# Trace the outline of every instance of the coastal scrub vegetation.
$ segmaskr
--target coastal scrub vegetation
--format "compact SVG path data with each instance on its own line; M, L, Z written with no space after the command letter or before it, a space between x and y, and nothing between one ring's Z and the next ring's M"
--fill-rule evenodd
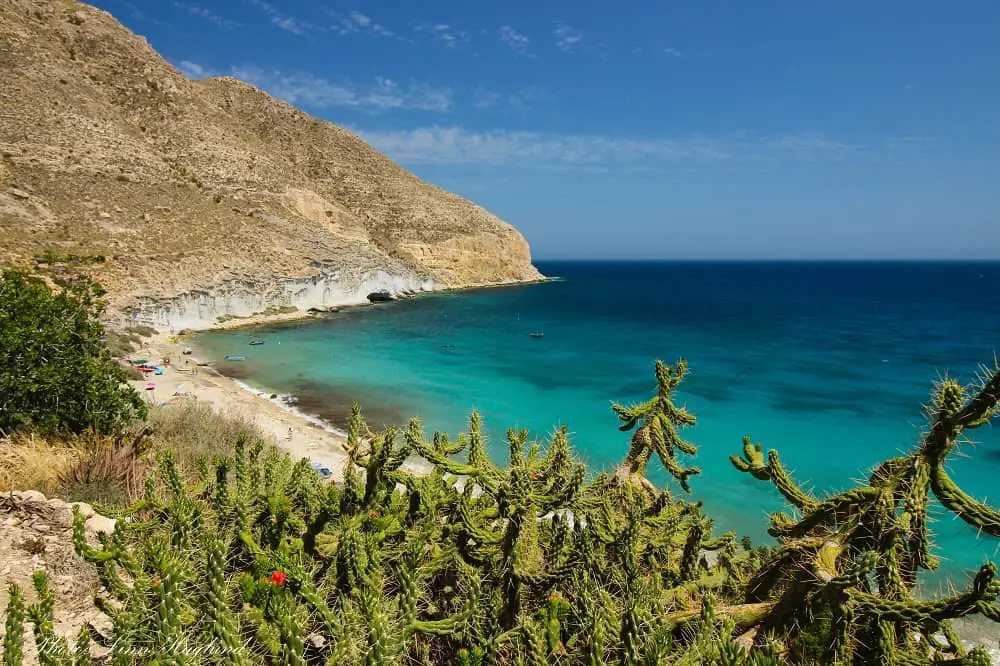
M186 475L169 449L158 453L143 481L141 496L129 505L96 507L118 519L114 533L88 543L82 514L76 514L74 543L78 554L98 567L103 590L95 601L113 621L110 631L84 626L73 648L53 630L53 601L44 572L34 578L38 602L28 607L20 590L11 590L3 647L5 664L18 664L23 625L31 623L42 664L90 664L91 645L100 646L110 663L273 664L457 664L463 666L597 664L989 664L984 649L966 651L949 622L974 614L1000 623L995 565L985 564L966 588L936 599L915 594L919 573L938 566L927 525L931 498L987 538L1000 536L1000 511L965 494L945 470L962 439L994 417L1000 397L1000 368L993 368L969 388L945 378L934 389L925 431L913 451L878 465L867 482L835 496L815 496L790 476L778 455L747 438L732 462L737 469L775 487L791 510L771 516L772 546L757 547L731 533L715 535L711 518L685 496L698 470L686 464L697 449L679 433L696 418L673 401L687 366L656 363L656 395L644 404L614 407L624 431L633 433L621 468L592 476L575 456L564 428L543 443L531 441L526 431L508 430L506 464L490 460L477 414L459 437L426 433L418 421L372 433L355 404L347 441L348 462L341 485L324 482L309 467L246 433L236 435L232 453L201 458L196 474ZM657 488L644 475L655 457L680 488ZM429 470L415 474L402 464L414 456L430 464Z
M6 269L0 276L0 433L28 429L38 432L60 432L79 433L89 429L111 434L145 414L145 403L127 384L124 369L114 361L103 343L104 329L99 317L103 307L100 286L89 282L68 284L54 291L41 279L22 270Z

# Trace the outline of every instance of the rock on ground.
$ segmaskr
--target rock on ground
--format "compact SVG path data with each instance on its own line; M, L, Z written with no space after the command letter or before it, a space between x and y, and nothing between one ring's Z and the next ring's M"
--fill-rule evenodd
M24 491L0 495L0 583L0 615L5 616L9 599L8 584L15 583L24 591L27 605L37 601L31 579L33 572L42 568L48 572L50 588L54 598L55 632L69 639L71 646L79 628L89 622L104 633L110 629L110 620L93 605L93 597L101 590L96 567L80 558L74 551L72 529L73 523L72 506L79 506L88 519L87 538L94 546L99 545L90 523L106 528L108 519L95 513L88 504L73 504L57 499L48 499L38 491ZM25 664L31 664L37 661L30 623L25 622ZM92 654L97 657L100 648L92 646Z

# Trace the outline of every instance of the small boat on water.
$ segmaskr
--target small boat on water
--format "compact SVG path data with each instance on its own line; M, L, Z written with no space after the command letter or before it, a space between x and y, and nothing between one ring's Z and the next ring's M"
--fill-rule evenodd
M224 358L225 361L244 361L246 356L241 355L226 355Z
M248 344L252 346L260 345L264 344L264 340L251 340Z
M541 332L532 332L534 333L530 333L530 337L535 338L542 338L545 334Z

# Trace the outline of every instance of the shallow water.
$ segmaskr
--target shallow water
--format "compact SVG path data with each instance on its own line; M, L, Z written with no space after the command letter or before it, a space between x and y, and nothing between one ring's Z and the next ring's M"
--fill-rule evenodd
M822 263L551 263L538 266L545 274L566 279L538 285L425 296L411 300L344 310L325 319L244 331L212 332L197 337L196 344L204 355L218 360L231 353L246 355L246 362L228 366L250 384L297 396L299 409L342 424L353 399L360 400L371 422L401 424L418 414L428 429L460 431L473 408L482 412L496 458L505 455L502 436L508 426L526 427L543 436L562 423L573 433L573 443L593 466L608 468L624 456L628 435L619 432L609 403L646 399L654 388L653 360L689 359L691 372L678 395L700 419L686 435L701 447L697 461L703 473L691 483L719 527L764 540L768 513L783 507L772 488L732 469L727 455L739 452L744 433L780 451L786 465L818 492L841 489L866 476L872 465L911 447L917 440L932 382L946 371L967 379L1000 348L1000 264ZM1000 489L1000 437L994 427L976 433L980 444L953 464L954 475L969 493L996 498ZM996 540L977 539L972 530L939 509L941 520L934 524L948 574L979 567L986 556L997 557ZM266 340L263 346L247 346L252 337Z

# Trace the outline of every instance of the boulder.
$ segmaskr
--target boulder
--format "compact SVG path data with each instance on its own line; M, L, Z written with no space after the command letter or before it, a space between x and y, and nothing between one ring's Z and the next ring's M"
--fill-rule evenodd
M88 504L83 502L75 502L70 505L70 508L77 508L81 514L84 518L88 518L92 516L96 513L94 509Z
M87 529L95 533L102 532L109 534L113 533L115 528L116 520L98 514L94 514L87 519L85 525Z
M370 293L367 296L368 301L373 303L390 301L395 300L395 296L389 291L384 290Z
M28 490L17 493L18 492L13 493L22 501L41 502L45 502L48 500L43 493L35 490Z

